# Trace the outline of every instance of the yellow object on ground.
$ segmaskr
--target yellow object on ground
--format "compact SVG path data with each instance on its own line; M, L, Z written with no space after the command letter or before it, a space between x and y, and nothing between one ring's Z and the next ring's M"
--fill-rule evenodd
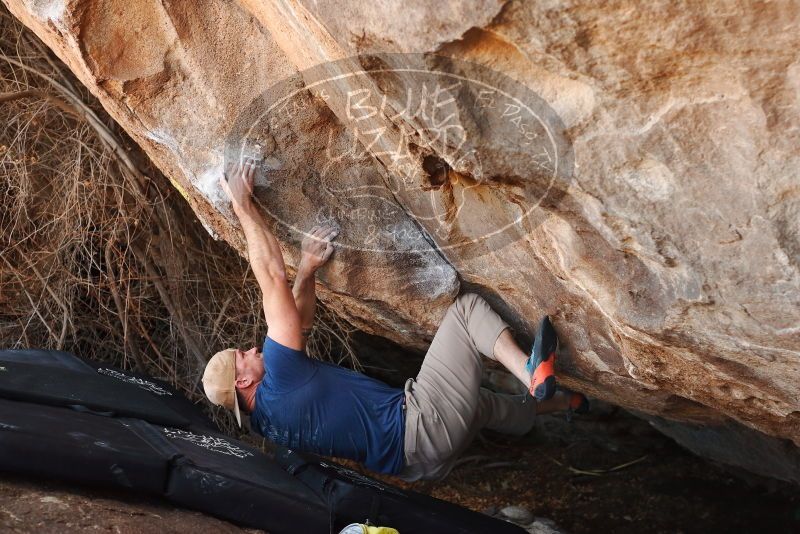
M393 528L387 527L383 527L371 526L363 524L354 523L347 526L342 530L341 529L340 534L399 534L399 531Z

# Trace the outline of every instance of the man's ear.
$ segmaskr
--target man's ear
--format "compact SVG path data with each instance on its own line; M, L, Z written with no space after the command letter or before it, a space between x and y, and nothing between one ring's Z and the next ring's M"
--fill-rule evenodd
M253 382L251 378L246 376L244 376L236 379L235 385L237 389L244 389L250 386Z

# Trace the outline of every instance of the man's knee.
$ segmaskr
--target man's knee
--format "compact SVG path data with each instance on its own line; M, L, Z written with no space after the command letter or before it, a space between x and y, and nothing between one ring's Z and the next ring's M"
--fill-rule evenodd
M465 292L467 293L460 294L452 304L450 308L450 313L455 313L466 320L472 315L474 310L485 308L491 308L487 302L479 294L472 292Z
M468 310L472 308L478 302L484 301L482 297L476 293L472 292L467 292L459 295L453 304L453 306L460 306L464 310Z

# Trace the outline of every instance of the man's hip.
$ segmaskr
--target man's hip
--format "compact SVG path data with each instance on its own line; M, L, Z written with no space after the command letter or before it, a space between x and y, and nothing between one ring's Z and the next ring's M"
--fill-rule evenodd
M405 411L404 453L406 466L399 476L403 479L409 481L421 479L441 479L449 473L458 457L474 435L475 430L472 424L472 415L468 415L465 419L441 412L442 404L440 392L432 392L429 388L413 379L407 379L405 387L406 400Z

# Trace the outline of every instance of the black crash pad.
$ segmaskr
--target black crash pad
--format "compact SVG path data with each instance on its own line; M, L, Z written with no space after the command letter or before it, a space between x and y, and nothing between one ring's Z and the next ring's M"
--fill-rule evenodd
M0 350L0 367L4 367L3 363L19 363L49 368L51 371L28 367L29 374L35 375L41 373L52 376L54 368L92 375L102 375L100 380L92 378L90 383L81 378L87 390L95 392L92 397L93 407L85 406L86 408L111 412L115 415L128 415L134 417L144 415L124 410L120 412L116 403L108 405L109 396L115 397L121 395L140 400L143 392L153 399L145 405L137 405L141 409L162 411L161 418L155 419L149 415L142 418L178 427L217 431L217 427L200 409L169 384L149 376L86 359L82 359L68 352L51 350L25 349L23 350ZM85 396L87 391L76 392L63 387L47 392L48 400L39 400L34 397L33 402L42 402L56 405L81 404L75 395ZM17 393L16 399L25 401L31 397ZM0 390L4 378L0 376ZM104 392L103 398L98 396ZM74 374L68 377L74 379Z
M149 376L132 371L124 370L104 364L96 364L88 359L86 363L91 366L93 372L114 380L115 391L121 388L137 389L145 392L150 396L180 415L188 421L188 428L196 430L210 431L212 432L219 431L218 427L204 414L199 406L192 403L187 397L167 383Z
M175 503L248 526L275 532L324 532L328 530L329 516L326 505L304 485L259 451L219 434L199 433L151 424L141 420L105 417L58 407L0 399L0 471L59 479L79 483L121 488L162 496Z
M184 428L189 427L190 421L145 391L137 387L121 387L122 383L113 378L96 373L89 373L63 368L36 364L6 361L0 364L0 397L13 400L56 406L69 407L77 410L90 411L103 415L138 418L155 423Z
M32 349L7 349L5 350L0 350L0 362L10 362L29 363L69 369L80 372L92 372L93 368L86 362L69 352L54 350Z
M372 524L390 526L402 533L413 532L481 533L516 534L526 532L517 526L420 493L400 489L332 462L308 454L304 454L283 448L275 458L286 470L309 487L329 507L337 529L351 523L368 521Z
M179 455L173 463L166 494L170 501L251 527L266 529L270 532L329 532L330 518L326 504L305 485L290 475L268 456L260 451L220 434L194 432L162 427L158 429L161 438L169 442L169 448Z
M124 420L98 416L57 407L18 402L0 399L0 470L22 474L49 477L89 484L126 488L148 493L162 494L166 486L170 455L153 447L131 430Z

